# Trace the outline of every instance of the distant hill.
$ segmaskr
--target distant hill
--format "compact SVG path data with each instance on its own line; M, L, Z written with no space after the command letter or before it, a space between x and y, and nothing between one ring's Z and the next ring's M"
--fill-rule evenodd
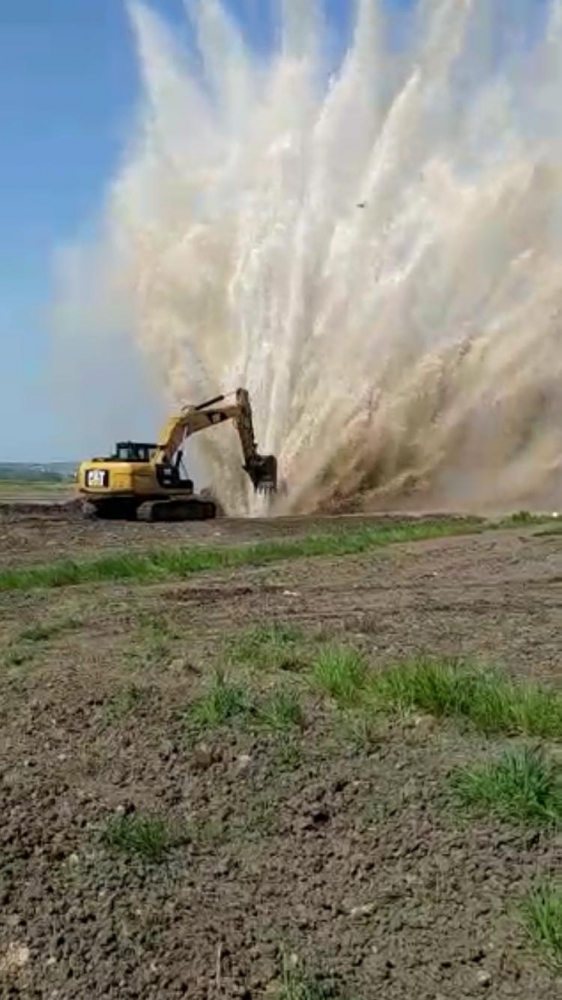
M39 463L0 463L0 481L17 482L23 483L30 482L61 483L73 480L77 467L77 463L67 462Z

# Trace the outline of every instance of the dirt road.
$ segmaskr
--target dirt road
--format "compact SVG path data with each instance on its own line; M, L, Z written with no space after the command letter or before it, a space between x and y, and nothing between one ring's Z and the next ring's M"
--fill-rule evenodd
M315 641L337 640L365 652L372 670L420 653L475 656L510 673L561 686L562 537L528 528L398 546L357 556L301 560L207 575L156 585L112 584L0 595L0 908L0 996L46 998L177 998L346 998L350 1000L555 1000L562 995L562 982L529 944L519 917L521 901L536 880L560 875L562 846L555 835L483 818L470 823L451 807L447 790L451 767L499 753L505 742L426 717L380 719L376 733L360 738L334 706L316 694L299 659L257 664L250 645L240 659L231 652L257 624L281 622ZM310 531L310 522L216 522L210 525L104 525L21 516L0 521L0 563L10 565L107 550L203 542L221 544ZM226 669L243 689L265 698L281 682L298 695L303 717L292 729L226 723L194 732L186 720L218 668ZM106 831L124 816L157 816L178 834L160 862L116 848ZM322 530L341 529L341 521L321 519Z

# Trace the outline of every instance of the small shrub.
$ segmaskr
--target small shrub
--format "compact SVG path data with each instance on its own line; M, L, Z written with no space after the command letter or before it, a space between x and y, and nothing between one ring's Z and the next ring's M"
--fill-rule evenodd
M460 770L453 775L452 782L454 793L462 806L482 812L489 812L507 820L555 826L562 826L562 783L559 771L552 762L548 761L541 750L525 748L505 752L498 761Z
M513 513L508 519L508 523L515 525L525 525L530 524L536 521L537 517L527 510L523 510Z
M544 952L548 960L559 969L562 969L562 887L550 884L545 884L530 894L523 907L523 916L526 928L532 940L539 949Z

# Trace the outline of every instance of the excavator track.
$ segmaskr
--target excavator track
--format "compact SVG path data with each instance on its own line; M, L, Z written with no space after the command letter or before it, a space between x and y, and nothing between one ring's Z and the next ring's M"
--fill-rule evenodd
M84 518L88 519L111 520L135 520L137 515L138 501L132 500L128 501L120 500L109 500L102 503L93 503L85 501L82 506L82 511Z
M192 497L183 499L166 499L143 503L138 509L136 519L147 522L170 522L210 520L215 518L217 513L216 504L212 501Z

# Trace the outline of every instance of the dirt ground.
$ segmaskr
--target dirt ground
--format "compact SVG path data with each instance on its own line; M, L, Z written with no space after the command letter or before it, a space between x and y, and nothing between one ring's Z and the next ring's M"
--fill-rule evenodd
M0 502L0 567L26 563L50 561L61 556L95 555L117 551L192 545L232 545L263 540L293 538L313 533L323 533L359 528L363 525L402 520L405 515L360 515L304 517L295 516L257 519L218 518L207 522L145 524L132 521L91 521L82 517L80 504L40 504L33 502L4 503ZM442 518L450 521L450 515L421 515L418 520Z
M293 663L275 673L236 667L244 683L268 691L280 680L295 687L303 704L304 724L291 734L231 725L194 734L185 717L216 669L230 665L229 643L252 625L274 621L298 626L312 636L332 636L365 649L374 669L419 652L471 655L496 664L516 675L561 685L562 535L544 535L533 527L395 546L359 556L302 560L217 573L156 585L112 584L0 595L0 997L82 1000L109 998L320 1000L327 997L362 1000L558 1000L562 983L529 945L519 917L521 900L536 880L561 874L562 842L553 835L482 819L468 822L451 808L446 777L457 763L487 758L503 744L428 718L385 720L368 740L359 740L332 706L316 694ZM133 547L236 542L311 531L311 522L216 522L210 525L109 525L23 513L0 517L0 566ZM140 814L160 817L181 834L160 864L116 852L102 838L111 818ZM325 986L283 993L283 969L294 967L308 977L327 976ZM322 530L341 527L341 519L322 519Z

